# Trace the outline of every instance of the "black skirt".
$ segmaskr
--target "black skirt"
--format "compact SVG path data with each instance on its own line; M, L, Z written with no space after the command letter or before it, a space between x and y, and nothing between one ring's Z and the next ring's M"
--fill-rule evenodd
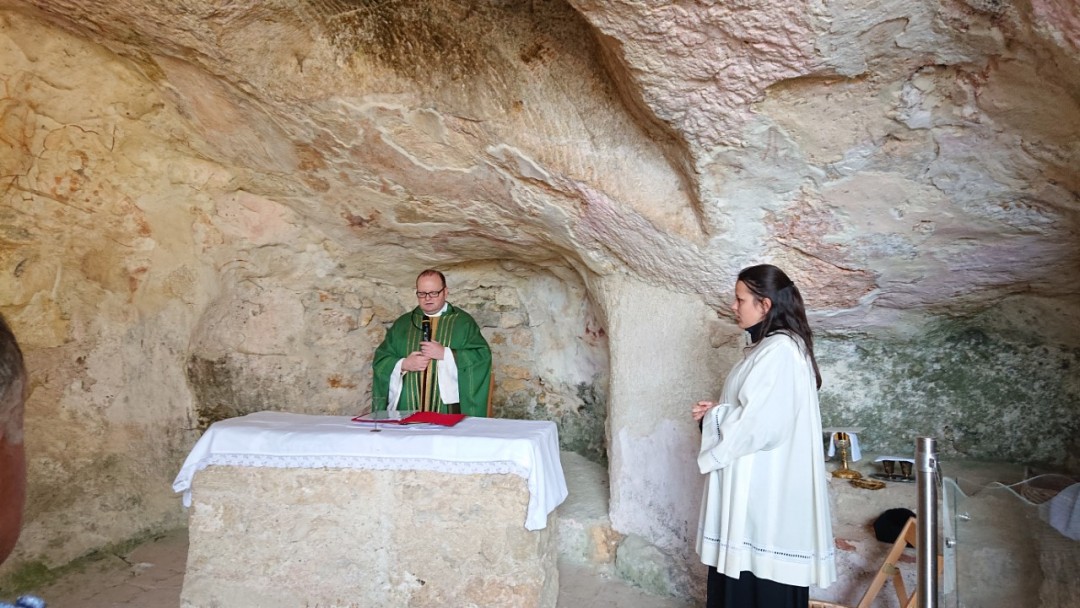
M757 577L748 571L741 572L738 580L719 573L714 567L709 567L706 608L806 608L809 604L809 588L788 585Z

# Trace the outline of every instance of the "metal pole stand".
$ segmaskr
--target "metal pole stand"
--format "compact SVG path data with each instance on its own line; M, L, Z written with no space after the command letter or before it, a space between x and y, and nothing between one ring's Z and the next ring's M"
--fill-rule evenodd
M938 557L939 553L938 540L938 492L936 439L921 437L916 439L916 481L918 489L917 532L917 608L938 608Z

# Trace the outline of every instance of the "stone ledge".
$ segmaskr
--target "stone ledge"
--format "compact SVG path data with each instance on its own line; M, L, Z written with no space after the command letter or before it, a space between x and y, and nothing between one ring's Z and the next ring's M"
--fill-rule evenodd
M559 558L573 565L585 565L610 575L618 547L624 537L612 528L608 512L609 496L608 473L602 465L592 462L577 453L562 451L560 457L569 492L567 499L556 511L558 522L558 546Z

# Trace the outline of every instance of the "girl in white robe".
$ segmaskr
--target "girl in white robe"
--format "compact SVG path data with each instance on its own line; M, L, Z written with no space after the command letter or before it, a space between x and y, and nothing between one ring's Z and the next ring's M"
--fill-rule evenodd
M698 466L707 475L696 546L703 563L710 565L707 608L806 608L811 584L824 588L835 580L834 551L817 391L820 379L801 295L787 276L773 265L748 267L739 274L733 307L738 325L749 332L751 344L746 347L744 357L729 374L719 402L700 401L693 408L694 418L703 424Z

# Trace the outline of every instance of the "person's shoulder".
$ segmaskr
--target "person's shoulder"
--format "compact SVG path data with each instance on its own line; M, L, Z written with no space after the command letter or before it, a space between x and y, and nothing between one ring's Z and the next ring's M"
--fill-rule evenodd
M398 325L407 323L411 323L412 318L417 315L417 311L420 309L417 307L412 309L396 318L392 325Z
M775 344L785 344L797 346L801 343L801 339L795 334L787 330L777 330L765 337L762 341L763 343L767 342Z
M442 316L452 319L463 326L470 328L470 331L480 332L480 326L474 317L462 309L454 306L448 303L448 307Z
M447 310L442 314L447 315L455 315L472 320L472 316L467 312L461 308L447 302Z
M801 357L802 353L802 342L799 337L787 331L778 331L763 338L755 349L763 354L770 352L785 352L797 354Z

